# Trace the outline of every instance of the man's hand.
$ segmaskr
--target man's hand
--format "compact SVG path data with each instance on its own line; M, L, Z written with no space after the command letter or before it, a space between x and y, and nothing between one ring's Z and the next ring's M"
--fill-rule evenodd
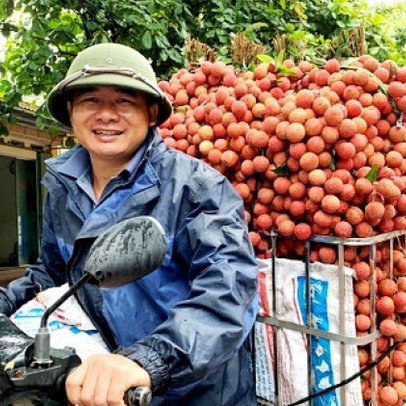
M135 362L121 355L113 354L103 354L90 356L86 361L70 373L66 381L66 392L69 400L72 404L82 406L125 406L123 399L125 393L129 388L141 386L151 387L151 381L147 372Z

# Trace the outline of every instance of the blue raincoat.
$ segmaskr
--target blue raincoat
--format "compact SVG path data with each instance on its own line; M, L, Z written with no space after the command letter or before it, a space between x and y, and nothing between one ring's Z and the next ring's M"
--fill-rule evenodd
M90 163L87 151L79 145L59 157L48 160L43 183L49 192L44 207L44 222L39 264L28 268L24 277L11 283L7 290L0 289L0 311L9 314L31 298L39 291L68 282L72 284L82 276L84 262L91 244L97 236L113 224L130 217L141 215L152 215L162 224L169 242L166 257L160 268L141 279L121 287L102 290L88 284L78 292L77 298L112 350L135 360L148 371L152 379L154 399L152 405L237 406L256 405L252 371L250 340L249 335L255 320L257 305L257 267L245 224L242 201L226 178L201 161L167 147L154 129L127 169L110 181L98 203L92 197L90 177Z

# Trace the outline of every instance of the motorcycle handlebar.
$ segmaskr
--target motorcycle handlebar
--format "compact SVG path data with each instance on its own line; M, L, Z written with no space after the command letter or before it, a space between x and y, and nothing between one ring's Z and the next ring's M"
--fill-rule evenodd
M124 397L124 401L127 406L149 406L152 401L152 393L150 388L140 386L142 387L136 387L128 389L125 393ZM67 374L60 379L60 381L65 382ZM72 372L75 368L68 372Z
M152 400L152 393L149 387L138 387L136 388L131 388L125 393L124 400L127 406L149 406Z

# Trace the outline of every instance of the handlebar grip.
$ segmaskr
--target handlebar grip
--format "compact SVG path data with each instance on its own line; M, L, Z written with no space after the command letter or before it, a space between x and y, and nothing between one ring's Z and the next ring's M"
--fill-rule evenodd
M125 393L124 400L127 406L149 406L152 400L152 393L149 387L138 387L136 388L131 388Z

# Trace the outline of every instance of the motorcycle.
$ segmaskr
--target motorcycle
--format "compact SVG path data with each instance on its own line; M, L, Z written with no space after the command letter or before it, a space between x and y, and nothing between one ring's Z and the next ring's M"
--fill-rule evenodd
M165 256L167 244L163 228L154 218L147 216L139 216L121 222L109 228L94 241L85 262L83 276L44 312L35 338L30 337L21 330L4 315L0 314L0 406L8 406L25 399L30 399L32 405L51 406L68 405L64 389L64 383L69 373L76 367L80 365L81 361L74 349L68 347L57 349L50 347L50 335L47 324L48 317L64 302L86 283L91 283L101 288L117 287L141 278L159 267ZM151 389L144 387L130 388L125 394L124 401L129 406L148 406L152 400Z

